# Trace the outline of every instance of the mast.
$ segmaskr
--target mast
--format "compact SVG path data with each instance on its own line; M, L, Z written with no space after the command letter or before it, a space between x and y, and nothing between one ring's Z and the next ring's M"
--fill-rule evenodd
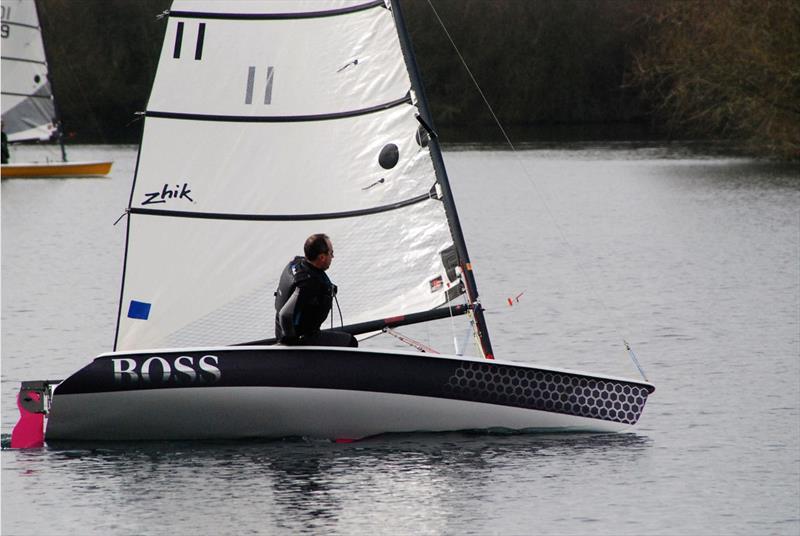
M484 356L488 359L494 359L492 347L475 280L469 255L442 156L432 117L430 113L424 88L420 77L411 42L406 29L400 0L391 0L391 8L397 29L402 50L415 94L423 125L431 133L429 145L434 168L442 193L442 199L453 239L457 251L469 302L472 308L478 337Z
M56 132L55 134L61 150L62 162L67 162L67 156L64 141L64 135L63 131L60 111L55 97L55 93L52 79L50 71L50 64L47 46L44 39L44 32L39 14L39 4L40 0L34 0L34 11L36 15L38 28L42 43L42 47L44 54L48 85L50 90L50 97L53 105L54 117L52 118L55 123Z

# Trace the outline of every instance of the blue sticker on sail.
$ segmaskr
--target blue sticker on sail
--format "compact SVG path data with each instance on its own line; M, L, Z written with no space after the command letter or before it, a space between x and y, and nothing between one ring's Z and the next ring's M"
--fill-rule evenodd
M131 300L127 316L130 318L146 320L148 319L151 307L151 304L134 300Z

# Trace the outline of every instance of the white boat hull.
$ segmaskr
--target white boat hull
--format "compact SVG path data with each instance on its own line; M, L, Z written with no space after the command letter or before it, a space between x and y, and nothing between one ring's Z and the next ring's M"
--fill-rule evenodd
M652 386L639 382L536 367L527 364L491 361L453 356L329 348L242 347L238 348L153 351L134 354L104 354L56 388L50 408L46 440L184 440L298 436L335 439L357 439L382 433L475 430L533 432L576 431L611 432L626 429L637 421ZM621 412L612 419L604 405L618 404Z

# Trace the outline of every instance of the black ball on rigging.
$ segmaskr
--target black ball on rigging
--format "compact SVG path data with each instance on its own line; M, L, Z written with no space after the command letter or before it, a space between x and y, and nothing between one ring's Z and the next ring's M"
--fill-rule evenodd
M399 151L397 145L391 143L384 146L381 151L378 160L379 164L385 169L390 169L394 167L397 163L399 159Z

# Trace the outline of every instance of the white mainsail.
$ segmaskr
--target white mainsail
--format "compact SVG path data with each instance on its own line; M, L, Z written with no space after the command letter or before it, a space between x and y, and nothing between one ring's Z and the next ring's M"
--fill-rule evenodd
M176 0L171 9L156 77L145 115L144 131L129 209L127 250L115 348L121 350L161 347L231 344L273 336L274 292L282 267L301 251L306 236L320 231L330 235L335 245L336 258L329 274L338 287L346 324L428 310L446 303L462 289L451 264L442 259L454 246L429 144L417 116L420 112L389 1L216 1Z
M49 140L56 131L54 102L48 78L47 66L39 21L35 2L31 0L3 0L0 10L2 15L2 125L10 141Z

